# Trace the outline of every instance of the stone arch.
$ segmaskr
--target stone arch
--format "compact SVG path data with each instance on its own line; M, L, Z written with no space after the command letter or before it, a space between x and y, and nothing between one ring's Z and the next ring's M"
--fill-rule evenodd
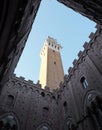
M71 117L67 117L67 119L65 121L64 126L64 130L76 130L77 124L76 126L75 120Z
M45 97L45 92L42 91L41 94L42 97Z
M10 129L11 130L20 130L20 128L18 120L16 116L12 113L5 113L7 114L0 115L0 130L5 130L3 129L8 130Z
M16 85L16 89L17 88L21 90L22 88L22 84L18 82Z
M51 95L49 94L46 95L46 96L49 101L51 99Z
M98 92L94 90L90 90L92 91L88 91L85 96L84 101L84 116L89 116L91 121L92 121L92 124L94 124L96 130L97 129L101 129L102 127L102 99L99 92Z
M52 129L48 123L42 123L42 124L38 126L36 130L52 130Z
M36 90L34 91L36 96L39 96L40 95L40 91L38 90Z
M49 116L49 112L50 110L48 106L44 106L42 110L42 113L44 117L48 117Z
M87 115L87 107L90 107L91 103L92 102L98 99L99 98L101 98L99 92L98 92L94 90L91 90L89 91L85 94L83 102L84 104L84 115Z
M28 92L29 91L29 87L28 89L27 85L24 84L22 87L22 91L24 92Z
M14 86L15 85L15 81L13 80L12 80L9 82L11 86Z
M7 106L9 107L14 106L14 102L15 98L13 95L7 95L6 103L6 107Z
M35 90L31 87L27 89L31 90L32 93L33 91Z

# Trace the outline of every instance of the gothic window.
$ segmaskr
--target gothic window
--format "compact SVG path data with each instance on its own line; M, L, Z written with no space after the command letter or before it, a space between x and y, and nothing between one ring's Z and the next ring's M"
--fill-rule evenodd
M15 118L11 115L6 115L8 116L2 116L4 117L0 118L0 130L18 130L17 125Z
M51 130L51 129L48 124L44 123L45 124L41 124L37 129L38 130Z
M88 83L86 79L84 78L86 77L82 77L80 81L84 89L86 89L88 87Z
M42 126L39 130L48 130L50 129L46 126Z
M77 126L75 122L72 118L69 117L65 123L64 130L76 130L76 126Z
M84 110L85 114L88 114L89 115L91 120L92 120L92 124L94 124L95 129L99 129L97 128L101 129L102 127L102 106L100 105L101 103L101 98L97 92L93 90L90 92L89 91L87 95L86 96L84 106Z
M14 104L14 96L10 95L9 94L6 101L6 105L9 106L13 106Z

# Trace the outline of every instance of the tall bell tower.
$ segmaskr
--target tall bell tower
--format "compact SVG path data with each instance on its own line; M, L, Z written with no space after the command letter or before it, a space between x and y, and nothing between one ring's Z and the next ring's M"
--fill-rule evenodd
M41 63L40 72L39 82L42 86L42 88L46 88L44 87L47 86L52 90L55 89L59 87L59 84L62 80L63 82L64 73L61 59L60 52L60 51L62 47L61 48L60 44L58 44L56 40L48 36L48 37L44 43L43 47L42 47L40 55L41 59Z

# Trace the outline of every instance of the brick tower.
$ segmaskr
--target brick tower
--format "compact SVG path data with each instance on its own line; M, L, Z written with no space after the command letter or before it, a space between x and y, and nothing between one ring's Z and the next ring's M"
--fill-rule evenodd
M48 37L45 42L42 49L40 54L41 58L41 62L40 73L39 81L42 86L42 88L46 88L44 87L47 86L52 90L55 89L59 87L59 84L62 80L63 82L64 73L62 63L60 54L60 50L62 47L58 44L56 40L48 36Z

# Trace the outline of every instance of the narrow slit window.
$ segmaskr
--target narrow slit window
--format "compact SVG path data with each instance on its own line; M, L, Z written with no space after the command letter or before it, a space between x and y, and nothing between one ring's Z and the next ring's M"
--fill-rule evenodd
M66 101L63 103L65 114L67 113L67 102Z

